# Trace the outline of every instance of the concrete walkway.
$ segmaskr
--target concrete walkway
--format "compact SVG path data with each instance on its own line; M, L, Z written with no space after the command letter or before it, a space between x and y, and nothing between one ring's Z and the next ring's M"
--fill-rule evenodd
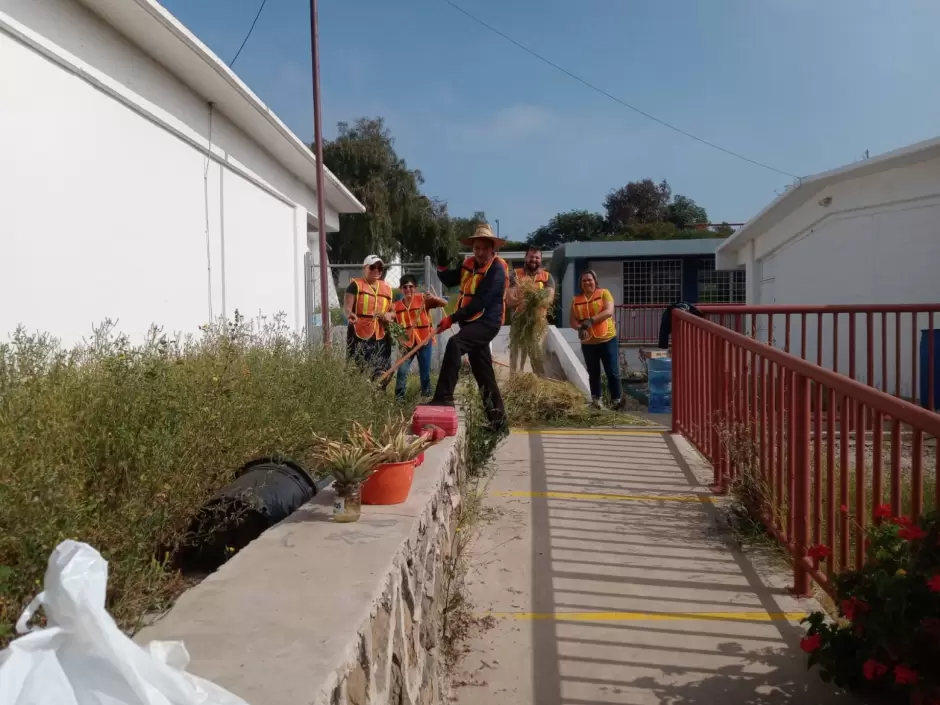
M472 638L455 679L456 701L462 705L771 705L824 705L848 701L808 671L798 645L802 632L799 621L816 604L791 598L785 591L787 576L775 562L749 559L731 545L707 489L707 472L683 439L645 430L599 430L514 433L497 452L481 532L474 549L469 581L470 598L480 614L492 614L491 627Z

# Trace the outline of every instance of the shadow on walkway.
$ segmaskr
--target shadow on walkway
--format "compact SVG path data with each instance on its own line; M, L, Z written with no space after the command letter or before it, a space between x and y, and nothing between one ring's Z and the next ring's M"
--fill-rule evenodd
M852 702L806 670L805 655L799 651L800 618L816 605L787 595L784 574L752 563L717 528L716 509L672 438L665 434L565 435L556 434L511 437L499 463L490 505L513 525L494 529L472 598L496 616L496 626L471 645L471 663L499 656L500 668L487 671L475 690L458 690L458 702L554 705L797 705ZM513 577L528 553L527 585Z

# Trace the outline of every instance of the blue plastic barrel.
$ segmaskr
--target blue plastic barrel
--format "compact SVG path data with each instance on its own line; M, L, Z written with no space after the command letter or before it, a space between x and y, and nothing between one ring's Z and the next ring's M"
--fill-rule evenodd
M926 329L921 331L919 363L919 394L921 407L928 407L930 373L930 366L933 365L934 373L934 379L933 402L935 407L940 406L940 357L940 329L934 328L933 333L933 362L929 357L930 330Z
M671 380L672 364L671 358L652 358L648 360L648 413L671 413L672 384Z

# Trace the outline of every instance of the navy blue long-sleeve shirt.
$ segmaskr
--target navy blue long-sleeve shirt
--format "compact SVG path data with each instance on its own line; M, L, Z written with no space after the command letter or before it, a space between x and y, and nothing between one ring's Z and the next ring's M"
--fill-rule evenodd
M479 283L470 303L466 306L457 310L451 317L452 322L459 324L481 312L482 316L477 321L489 327L498 329L502 324L504 297L506 282L506 271L498 261L494 261L487 272ZM454 286L460 280L460 269L439 272L439 278L446 286ZM475 271L482 268L474 262Z

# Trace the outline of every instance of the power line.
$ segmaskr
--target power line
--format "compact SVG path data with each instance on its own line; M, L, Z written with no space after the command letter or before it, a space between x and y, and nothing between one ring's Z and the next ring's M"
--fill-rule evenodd
M472 14L451 0L442 0L447 4L467 17L522 50L587 87L601 94L623 106L669 129L724 153L768 170L797 179L801 178L796 175L748 157L691 133L667 122L635 106L630 104L552 61L526 46Z
M250 27L248 32L235 55L229 64L230 69L232 67L247 43L268 0L262 0L259 8Z

